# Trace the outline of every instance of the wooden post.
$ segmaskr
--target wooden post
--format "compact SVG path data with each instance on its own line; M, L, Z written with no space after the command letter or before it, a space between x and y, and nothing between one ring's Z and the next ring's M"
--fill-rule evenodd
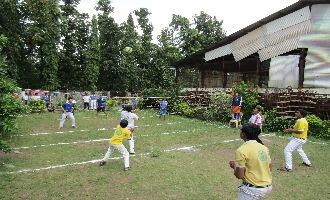
M239 62L238 65L239 63L238 76L238 83L240 83L240 60Z
M299 88L303 88L304 76L305 60L307 53L305 50L303 50L300 52L299 65L298 63L299 69L299 79L298 86Z
M224 57L223 58L222 66L223 70L223 77L222 84L223 88L226 88L227 82L227 72L225 70Z
M205 76L206 72L205 69L202 69L201 72L201 88L204 88L205 86Z
M256 77L255 75L254 87L256 87L256 82L259 87L258 83L257 79L258 80L259 71L258 70L259 66L258 63L259 65L258 58L256 58L257 64Z

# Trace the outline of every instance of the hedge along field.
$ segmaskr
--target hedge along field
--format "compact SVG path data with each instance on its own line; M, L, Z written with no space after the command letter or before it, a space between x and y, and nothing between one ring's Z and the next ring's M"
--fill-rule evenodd
M75 113L77 129L72 129L70 120L66 121L62 130L57 129L61 115L59 112L24 115L18 118L19 129L9 141L13 151L9 154L0 154L1 168L0 199L144 199L236 199L238 194L237 186L242 182L235 178L227 162L234 159L236 150L243 142L239 137L239 129L226 127L227 125L206 123L198 120L172 115L168 116L165 121L158 119L158 112L151 110L141 110L137 112L141 120L135 122L136 127L135 144L136 154L129 157L132 170L123 172L123 160L120 153L115 152L105 166L99 166L98 161L103 158L114 129L119 122L120 112L116 110L111 110L108 118L101 114L96 119L94 111L80 111ZM330 157L328 153L330 149L328 141L317 141L312 138L304 145L304 149L313 164L312 168L304 167L297 152L293 153L294 173L276 171L277 167L284 166L284 158L283 151L288 141L289 135L279 136L270 133L261 135L261 139L270 150L273 164L273 191L267 199L327 199L330 194L327 189L330 182L328 161ZM127 140L123 144L128 147Z

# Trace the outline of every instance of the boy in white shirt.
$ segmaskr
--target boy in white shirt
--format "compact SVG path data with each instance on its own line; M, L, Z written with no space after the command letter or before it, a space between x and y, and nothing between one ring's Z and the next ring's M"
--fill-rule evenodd
M84 97L83 95L84 107L84 111L86 108L86 106L89 111L89 105L90 97L88 93L85 93Z
M260 114L259 114L261 110L260 109L259 107L255 107L253 111L254 114L253 114L249 120L249 123L255 124L256 125L261 126L262 123Z
M126 106L126 109L127 113L123 114L123 119L128 121L127 129L129 129L131 133L131 139L129 139L129 153L131 154L135 154L134 147L134 141L133 137L134 131L134 120L139 120L139 118L136 114L131 112L132 111L132 107L130 106Z

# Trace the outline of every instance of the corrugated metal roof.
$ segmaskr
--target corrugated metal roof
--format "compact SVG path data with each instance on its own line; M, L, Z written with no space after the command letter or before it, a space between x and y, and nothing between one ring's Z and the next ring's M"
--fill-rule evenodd
M307 33L311 30L310 13L309 7L307 6L287 15L275 20L268 23L256 29L232 42L232 52L234 56L235 61L241 60L257 52L261 52L262 55L259 55L261 60L272 58L271 56L275 56L288 52L284 50L292 51L291 49L286 46L282 47L280 46L288 44L284 41L299 37L303 34ZM218 52L217 55L223 55L223 53ZM223 50L220 48L218 48L218 51ZM288 43L289 45L292 41ZM218 57L213 57L214 59Z
M216 58L231 54L232 52L232 44L229 44L218 48L205 53L205 60L208 61L213 59Z
M310 6L314 4L328 4L330 0L301 0L283 9L248 26L230 35L218 42L191 55L183 59L172 64L173 66L186 65L194 65L197 63L201 64L205 63L206 55L205 53L216 49L229 44L238 39L259 28L268 23L278 19L291 13L293 13L303 8L307 9L309 5ZM248 50L244 49L245 54L255 51L256 48L260 48L262 40L260 39L256 39L255 43L248 48ZM208 62L215 58L208 57ZM238 57L241 56L241 53L237 53ZM305 17L301 19L306 19Z

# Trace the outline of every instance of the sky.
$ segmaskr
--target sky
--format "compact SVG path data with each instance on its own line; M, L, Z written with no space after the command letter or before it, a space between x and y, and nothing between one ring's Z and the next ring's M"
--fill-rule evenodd
M201 11L203 11L208 14L216 17L218 21L223 20L222 28L226 31L227 36L240 30L288 6L298 2L298 0L279 0L275 1L263 0L189 0L111 0L111 6L114 7L114 11L111 15L115 20L119 24L127 20L128 15L136 9L143 8L147 8L152 13L149 17L149 21L153 24L154 28L153 36L155 42L157 37L160 33L162 28L168 27L174 14L180 15L187 18L192 22L194 15L199 15ZM96 5L98 0L81 0L80 4L77 9L81 12L89 13L90 17L94 14L97 14L94 8Z

